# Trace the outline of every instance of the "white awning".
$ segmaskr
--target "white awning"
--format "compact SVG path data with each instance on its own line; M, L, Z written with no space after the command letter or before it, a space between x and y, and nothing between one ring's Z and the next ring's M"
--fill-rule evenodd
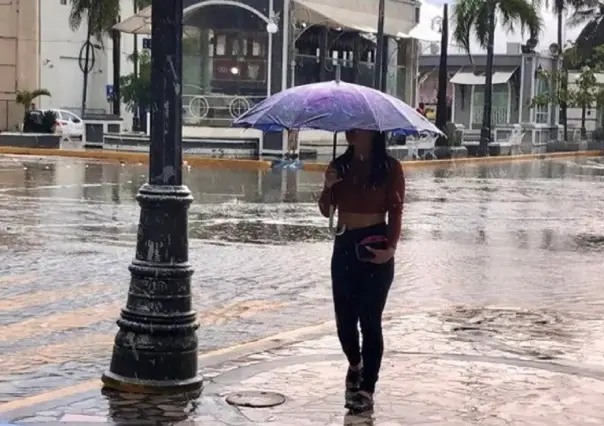
M148 6L135 14L129 17L124 20L113 26L113 29L123 33L138 34L151 34L151 6Z
M463 85L485 85L486 75L477 75L472 72L458 72L450 79L450 83L454 84ZM516 69L509 71L498 71L493 73L492 80L492 84L504 84L508 82L516 70Z
M299 21L305 22L312 25L319 25L334 28L339 28L369 33L376 33L378 4L378 0L355 0L343 2L336 0L329 1L329 3L305 0L295 0L294 18ZM384 34L395 37L403 37L407 36L407 32L411 25L410 21L393 18L391 14L386 13L384 24ZM394 3L388 0L387 3Z
M407 37L422 41L431 42L441 42L442 36L440 32L434 30L428 25L424 23L420 23L410 30Z

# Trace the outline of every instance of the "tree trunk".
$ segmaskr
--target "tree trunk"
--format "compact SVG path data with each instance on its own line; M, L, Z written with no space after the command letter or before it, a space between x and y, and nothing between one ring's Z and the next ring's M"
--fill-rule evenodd
M558 16L557 41L559 48L558 60L556 62L558 81L561 86L561 92L566 94L567 88L567 79L568 77L562 66L563 44L563 36L564 22L563 17L564 11L559 11ZM559 124L563 124L563 135L564 141L568 141L567 112L567 105L565 101L559 103L560 110L559 111Z
M582 107L581 116L581 139L582 141L587 139L586 130L586 112L587 108L585 105Z
M121 71L121 35L119 31L114 30L112 33L113 55L113 95L112 99L113 107L113 114L116 115L121 116L121 89L120 85Z
M489 1L488 31L487 42L487 50L486 67L484 93L483 120L481 131L478 153L479 156L489 156L489 145L491 141L491 121L492 99L492 82L493 68L494 46L495 14L495 5L493 1Z
M437 101L436 119L435 122L436 126L445 133L447 118L447 100L448 66L447 62L448 48L448 5L444 3L441 30L441 47L439 67ZM451 143L444 137L439 137L435 144L438 146L442 146L451 145Z

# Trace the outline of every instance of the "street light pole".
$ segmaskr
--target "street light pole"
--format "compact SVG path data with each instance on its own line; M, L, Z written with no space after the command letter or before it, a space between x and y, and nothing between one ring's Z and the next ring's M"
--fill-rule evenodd
M374 88L377 90L382 90L382 73L384 50L384 32L385 4L385 0L379 0L378 13L377 29L376 44L376 54L374 68Z
M198 343L196 332L199 325L196 312L192 309L191 286L192 268L188 260L188 209L192 201L191 192L182 183L182 147L181 143L182 123L182 46L183 0L152 0L151 109L152 113L149 182L140 188L137 199L141 207L135 258L130 266L131 278L127 302L117 322L119 329L115 339L110 369L102 377L105 387L122 391L142 393L179 393L200 391L203 382L197 371Z

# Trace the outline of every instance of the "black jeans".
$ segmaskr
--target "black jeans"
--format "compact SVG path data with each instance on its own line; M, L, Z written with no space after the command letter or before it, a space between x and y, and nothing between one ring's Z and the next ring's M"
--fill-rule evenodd
M357 257L356 244L367 237L386 234L386 224L380 224L370 227L345 231L343 235L336 237L331 267L333 296L338 336L343 350L351 365L357 365L363 360L363 374L361 389L370 392L374 392L378 378L383 352L382 315L394 274L394 259L382 264L360 261ZM362 351L359 342L358 326L359 322L362 336Z

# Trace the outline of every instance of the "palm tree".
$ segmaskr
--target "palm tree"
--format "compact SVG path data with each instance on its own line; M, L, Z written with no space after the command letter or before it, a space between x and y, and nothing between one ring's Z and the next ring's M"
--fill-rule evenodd
M117 22L120 11L120 0L71 0L71 6L69 22L71 29L76 31L80 28L85 16L87 19L87 39L85 47L83 89L81 111L83 117L85 114L88 80L88 76L90 65L90 56L91 38L94 37L102 47L103 45L103 37L110 32L113 25ZM114 51L116 47L114 37Z
M48 90L44 89L37 89L32 91L24 90L18 90L16 93L16 102L24 107L26 113L30 109L32 104L35 99L41 96L51 96L51 94Z
M604 44L604 1L600 0L573 0L574 9L569 21L569 25L574 26L585 25L575 41L575 46L579 57L587 58L596 47Z
M487 52L483 117L480 140L479 155L487 156L491 137L492 78L493 70L494 41L496 20L497 16L504 27L512 32L519 23L523 33L527 28L531 38L535 40L542 28L542 20L539 14L538 5L529 0L459 0L453 10L453 20L455 27L453 34L454 40L465 49L471 59L470 44L471 40L474 36Z

